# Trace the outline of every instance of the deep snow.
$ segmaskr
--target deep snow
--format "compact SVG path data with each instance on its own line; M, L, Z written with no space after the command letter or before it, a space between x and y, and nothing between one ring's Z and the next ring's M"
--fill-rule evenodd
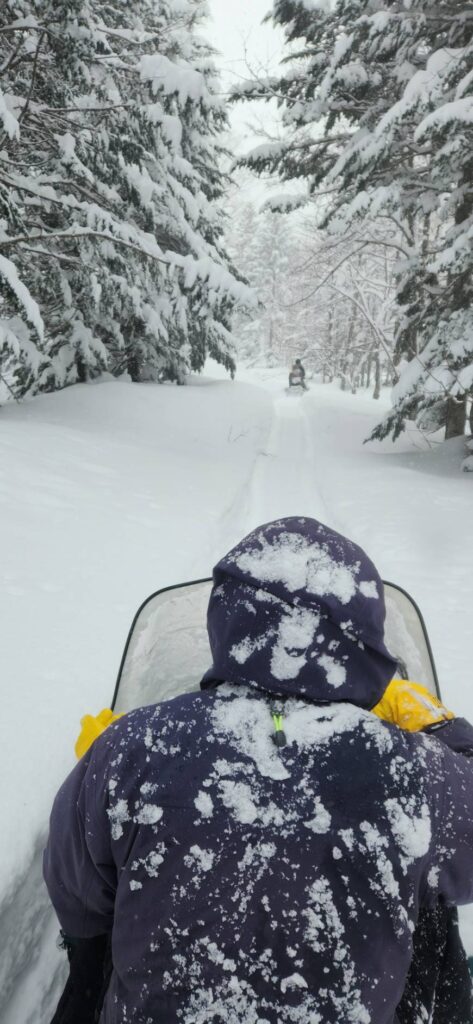
M0 410L0 517L3 543L0 570L0 620L2 624L2 777L9 780L0 794L4 841L0 857L0 942L9 939L4 978L0 977L0 1024L44 1024L50 1009L49 974L61 960L52 945L46 900L38 885L39 853L53 793L73 762L73 743L81 714L109 703L124 640L133 612L146 594L169 583L208 575L214 561L251 528L280 515L303 514L318 517L364 546L383 576L410 590L424 612L437 662L444 699L456 711L473 718L470 629L473 600L473 547L470 542L473 477L459 472L461 454L458 441L430 450L415 429L393 443L363 445L363 440L388 405L387 394L378 403L366 396L343 393L333 386L314 385L304 398L284 396L285 375L279 371L246 371L232 384L212 365L212 377L196 378L185 388L104 381L93 386L81 386ZM38 940L46 926L49 930L47 949ZM32 960L41 953L42 961L32 970Z

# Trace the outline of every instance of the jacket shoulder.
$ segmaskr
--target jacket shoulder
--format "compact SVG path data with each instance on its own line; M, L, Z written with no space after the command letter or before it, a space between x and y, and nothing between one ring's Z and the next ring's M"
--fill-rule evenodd
M162 702L140 707L124 714L116 721L112 723L96 742L95 747L101 745L103 750L121 749L143 740L146 736L163 732L188 730L207 714L210 705L215 699L213 691L193 691Z

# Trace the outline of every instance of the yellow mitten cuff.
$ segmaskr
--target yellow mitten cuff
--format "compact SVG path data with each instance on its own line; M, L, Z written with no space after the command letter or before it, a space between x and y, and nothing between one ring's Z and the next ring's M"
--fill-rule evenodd
M105 708L99 712L97 716L89 715L85 715L81 720L81 730L75 745L75 752L78 759L84 756L92 744L105 730L110 724L120 718L121 714L114 714L111 709Z
M417 732L443 720L449 720L455 717L426 687L414 682L395 678L390 682L378 704L372 710L378 717L408 731Z

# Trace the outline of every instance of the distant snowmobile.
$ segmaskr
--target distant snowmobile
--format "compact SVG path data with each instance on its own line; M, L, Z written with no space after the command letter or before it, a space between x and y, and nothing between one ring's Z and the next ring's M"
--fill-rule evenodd
M296 359L291 368L289 375L289 383L286 392L289 394L301 394L308 389L305 380L305 370L300 359Z

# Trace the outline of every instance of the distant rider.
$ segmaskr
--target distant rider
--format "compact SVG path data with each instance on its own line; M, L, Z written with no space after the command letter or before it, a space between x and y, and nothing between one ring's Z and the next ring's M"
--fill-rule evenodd
M306 388L305 379L305 369L300 359L301 358L296 358L292 366L289 375L289 386L301 385L304 389Z

